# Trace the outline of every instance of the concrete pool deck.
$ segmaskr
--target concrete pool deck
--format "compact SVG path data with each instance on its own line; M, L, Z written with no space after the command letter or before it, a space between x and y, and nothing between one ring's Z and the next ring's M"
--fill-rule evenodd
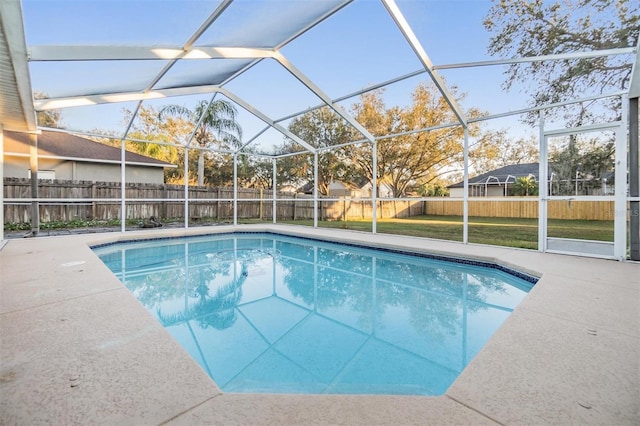
M183 229L164 229L9 240L0 250L0 425L66 424L150 425L245 424L368 424L573 424L640 425L640 264L542 253L535 251L457 243L391 235L279 225L244 225ZM492 260L543 277L446 393L439 397L401 396L373 396L224 394L93 253L89 246L119 240L237 231L269 231L334 240Z

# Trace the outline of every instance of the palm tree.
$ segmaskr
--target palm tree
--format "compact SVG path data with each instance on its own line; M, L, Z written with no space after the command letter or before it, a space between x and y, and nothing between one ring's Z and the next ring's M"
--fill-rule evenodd
M165 328L182 322L186 322L192 320L198 320L200 328L205 328L212 327L222 330L232 326L236 320L236 308L242 297L242 287L248 276L248 266L246 262L242 262L240 275L231 282L218 288L214 296L209 295L208 280L201 278L200 285L195 289L194 296L199 296L198 301L190 306L186 306L182 311L174 314L163 314L160 308L157 309L157 316Z
M531 176L523 176L516 178L514 183L513 188L514 195L519 196L531 196L538 195L538 185L536 181L535 182L535 177L530 175Z
M193 139L202 149L213 145L217 148L228 149L239 147L242 136L242 130L237 120L237 110L233 104L224 100L216 100L210 104L203 99L192 110L180 105L169 105L162 108L159 112L159 119L163 119L168 116L181 117L192 121L196 127ZM198 172L198 186L204 186L204 157L205 149L199 150L197 174Z

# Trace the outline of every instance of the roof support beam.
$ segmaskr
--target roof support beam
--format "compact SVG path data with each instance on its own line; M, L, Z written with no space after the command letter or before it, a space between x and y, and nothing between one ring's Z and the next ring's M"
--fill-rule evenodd
M368 140L373 143L375 139L373 135L339 105L333 103L330 97L326 94L316 85L292 64L288 59L278 52L274 58L296 78L317 96L321 99L338 114L355 128Z
M432 63L412 29L404 17L394 0L381 0L398 27L411 47L414 51L428 73L429 73L432 80L464 127L468 126L466 116L452 95L447 88L444 81L435 70Z
M41 111L55 109L60 109L79 106L85 106L110 103L127 102L142 100L165 98L176 96L206 94L214 92L218 90L220 86L214 85L207 85L205 86L187 87L155 90L147 92L125 92L95 95L54 98L34 100L34 103L37 111Z
M310 152L316 152L315 148L267 116L225 88L219 88L218 91L219 92L261 120L287 137L298 143Z
M85 45L81 46L55 45L39 45L29 47L29 61L33 62L42 61L86 61L121 60L174 60L178 59L189 60L224 59L237 59L268 58L274 56L274 50L270 49L256 48L224 47L210 47L206 46L194 47L187 49L177 46L99 46Z
M333 15L346 6L355 0L344 0L344 1L325 13L325 14L298 31L297 33L293 34L284 41L277 46L276 45L276 50L279 50L286 45L322 22L326 19Z
M227 8L233 0L223 0L220 5L216 8L187 41L183 47L184 53L181 57L187 54L197 40L209 27ZM177 62L181 58L176 58L167 63L163 68L148 84L144 90L145 93L150 92L153 88L166 74Z
M21 2L17 0L1 0L0 5L0 57L4 74L0 82L0 124L5 130L32 131L37 131L36 115L33 106L33 97L27 58L27 50L23 22Z
M636 52L636 48L621 48L617 49L597 50L596 51L582 52L536 56L494 60L452 64L434 65L431 69L438 70L486 66L507 65L518 63L526 63L547 61L576 59L601 57L627 54Z
M622 92L616 92L591 96L572 100L540 105L539 106L522 109L509 111L504 113L493 114L469 119L468 122L471 123L485 121L493 119L517 115L559 107L567 105L612 97L621 97L626 93L621 91Z
M426 72L423 68L422 69L379 83L367 86L355 92L332 99L332 104L340 102L380 88L417 76ZM286 116L276 119L276 122L281 122L321 108L326 105L323 103L318 105L307 108L301 111L295 112Z
M186 50L190 49L195 43L204 33L211 25L231 4L234 0L223 0L218 6L207 18L185 43L184 48Z
M252 143L268 130L272 127L268 125L261 130L257 133L251 138L238 148L237 152L243 152L243 149L248 146Z

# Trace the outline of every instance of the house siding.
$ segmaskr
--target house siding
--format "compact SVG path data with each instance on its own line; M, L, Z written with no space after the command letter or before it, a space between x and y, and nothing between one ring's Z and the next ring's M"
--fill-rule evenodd
M464 196L464 188L450 188L449 191L449 197L456 198L463 198Z
M120 148L105 145L74 135L48 131L43 131L38 138L38 170L55 172L55 179L70 180L103 181L117 182L121 181L120 159L122 154ZM3 160L4 168L3 177L27 178L29 174L30 141L27 134L13 132L3 132L4 152ZM141 155L134 152L127 151L125 155L128 163L136 163L126 167L126 182L137 183L164 184L164 167L175 167L169 163Z
M488 185L486 188L486 196L491 197L505 197L505 189L503 185L497 185ZM475 198L480 197L484 197L485 187L484 185L470 185L469 196ZM464 197L464 188L456 187L449 187L449 197L456 198L460 198ZM483 195L478 195L480 193Z
M121 175L121 170L119 165L100 164L96 164L76 162L76 176L74 180L103 181L110 181L115 182L120 181ZM132 183L149 183L160 184L164 183L164 174L162 168L155 168L132 165L128 165L125 170L126 174L126 181Z
M38 162L38 170L51 170L55 172L56 179L67 180L106 181L116 182L120 181L121 174L119 165L115 164L106 164L48 159L44 159L40 158ZM164 183L164 170L160 167L151 167L132 165L126 166L126 178L127 182L136 183L147 183L160 184ZM17 157L4 155L4 177L25 178L29 177L29 159L25 157Z

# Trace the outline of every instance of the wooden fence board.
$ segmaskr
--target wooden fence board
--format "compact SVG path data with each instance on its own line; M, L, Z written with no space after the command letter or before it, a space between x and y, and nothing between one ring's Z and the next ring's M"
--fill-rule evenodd
M40 199L52 198L69 199L67 203L42 201L40 205L41 222L96 219L100 220L119 219L121 202L105 200L120 198L121 185L115 182L49 181L41 180L39 186ZM151 217L182 219L184 215L184 185L147 184L126 184L126 219L139 219ZM233 218L233 188L223 187L197 187L189 186L189 220L197 221L204 218L227 221ZM439 198L425 200L377 200L377 218L404 218L421 215L462 216L463 202ZM555 219L613 220L614 210L613 201L549 201L548 218ZM538 218L538 200L515 201L509 200L502 201L471 199L469 205L469 216L532 218ZM318 218L333 220L371 220L373 210L371 202L348 198L332 201L318 200ZM238 188L238 217L242 219L257 219L270 220L273 213L272 190ZM278 220L313 219L314 202L308 195L284 193L276 193L276 211ZM4 223L28 223L30 219L30 202L4 204ZM30 198L30 179L4 178L4 197L13 199ZM93 199L93 202L73 202L82 199ZM167 200L163 201L136 201L136 199Z
M548 202L548 219L594 220L614 220L614 201L573 201L559 200ZM538 218L538 204L537 200L517 201L495 201L469 200L469 216L517 218ZM463 201L428 200L426 204L426 214L433 215L440 215L463 216Z

